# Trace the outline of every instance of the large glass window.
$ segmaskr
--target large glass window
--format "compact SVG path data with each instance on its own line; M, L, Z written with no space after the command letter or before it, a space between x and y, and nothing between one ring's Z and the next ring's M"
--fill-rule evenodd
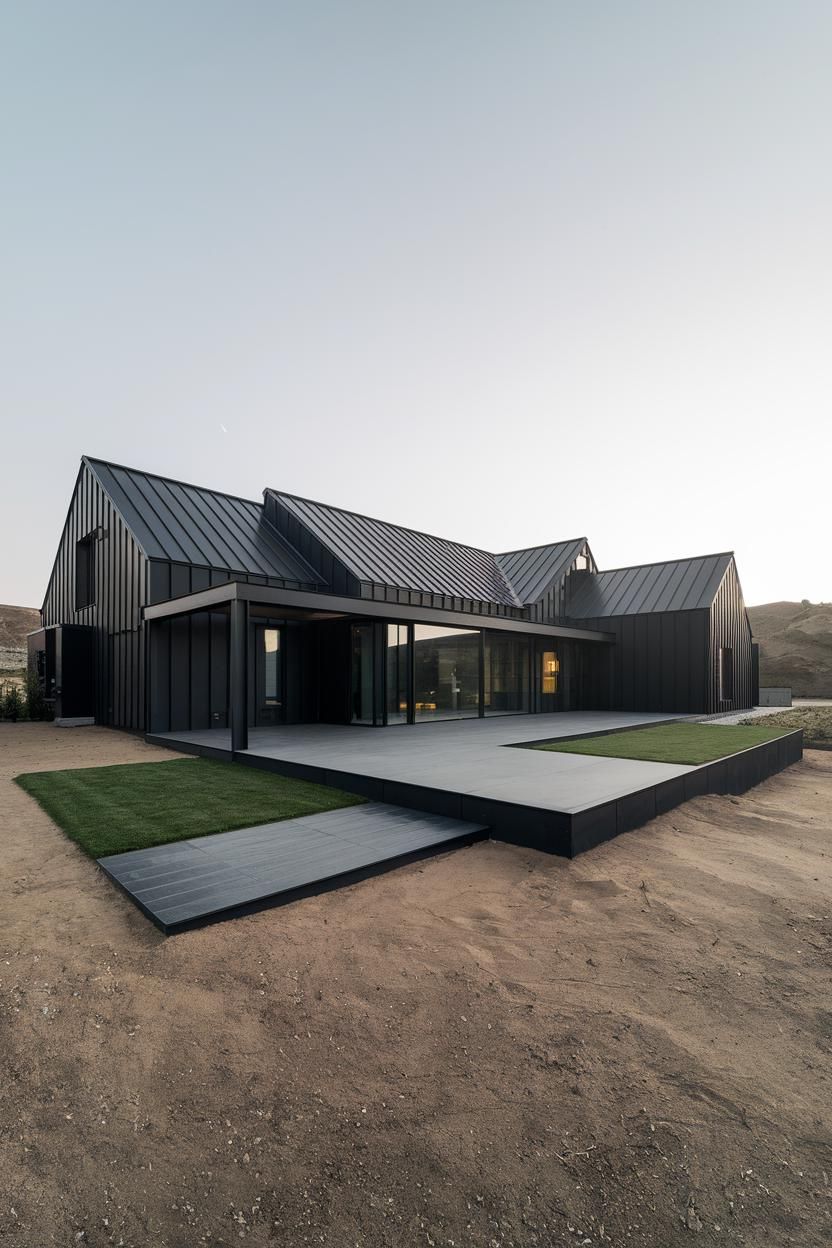
M355 723L372 725L374 721L373 706L373 624L359 624L352 626L352 708L351 721Z
M479 659L480 631L415 624L414 629L414 714L416 720L458 718L479 715Z
M410 651L407 625L388 624L386 631L386 722L390 724L407 722Z
M530 705L529 638L508 634L486 633L484 655L484 714L492 715L528 712Z

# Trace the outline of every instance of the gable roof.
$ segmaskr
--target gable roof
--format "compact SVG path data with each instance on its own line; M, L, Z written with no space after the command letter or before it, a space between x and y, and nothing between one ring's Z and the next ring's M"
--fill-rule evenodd
M522 603L527 604L539 601L549 586L565 574L586 545L586 537L508 552L496 555L496 561Z
M725 573L733 558L732 551L718 554L635 566L590 574L579 574L573 581L572 594L566 607L569 619L589 619L658 612L706 609L710 607Z
M359 581L516 607L522 604L492 553L340 508L270 489L266 492L310 531L327 550L343 563Z
M216 491L84 456L83 461L103 487L147 558L193 564L234 573L262 576L311 589L323 584L317 572L265 521L263 504Z

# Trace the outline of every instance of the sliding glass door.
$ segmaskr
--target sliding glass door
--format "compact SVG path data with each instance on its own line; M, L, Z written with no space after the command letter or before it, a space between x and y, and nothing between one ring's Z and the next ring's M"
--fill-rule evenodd
M386 624L385 671L385 718L387 724L405 723L408 721L411 654L408 626L403 624Z
M352 633L351 662L352 666L351 689L351 722L355 724L374 725L374 625L371 623L353 624Z
M414 719L418 721L479 716L480 692L480 631L415 624L414 629Z
M490 632L485 634L484 647L484 715L515 714L530 711L530 664L529 641L528 637L507 633Z

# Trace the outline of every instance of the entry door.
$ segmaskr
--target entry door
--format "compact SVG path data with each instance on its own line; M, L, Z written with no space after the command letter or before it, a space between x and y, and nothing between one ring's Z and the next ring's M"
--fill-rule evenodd
M284 717L284 682L282 632L280 628L258 625L255 631L256 639L255 674L256 697L255 706L255 725L266 726L282 722Z

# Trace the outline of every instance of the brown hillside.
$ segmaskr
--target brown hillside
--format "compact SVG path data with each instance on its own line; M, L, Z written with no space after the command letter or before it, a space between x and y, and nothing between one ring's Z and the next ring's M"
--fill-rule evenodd
M832 603L803 605L795 602L780 602L747 608L754 639L760 643L760 686L789 686L795 696L832 696Z
M26 634L40 627L40 614L38 609L0 604L0 648L9 648L26 649Z

